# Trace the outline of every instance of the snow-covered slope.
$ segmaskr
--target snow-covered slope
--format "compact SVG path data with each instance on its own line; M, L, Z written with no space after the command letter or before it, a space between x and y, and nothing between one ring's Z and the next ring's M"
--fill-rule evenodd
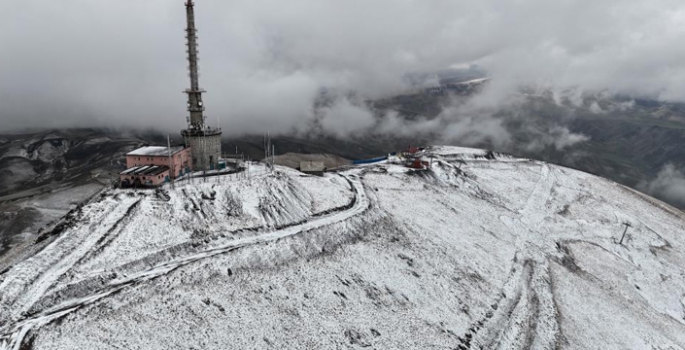
M67 219L68 225L50 245L0 275L0 348L67 349L145 349L308 348L529 349L685 349L685 219L682 212L599 177L543 163L461 148L437 147L425 151L434 158L432 170L413 171L391 163L359 167L318 179L280 167L274 174L253 166L254 176L215 177L149 192L107 191Z
M26 134L0 135L0 160L0 271L4 270L6 265L14 263L22 259L26 254L6 254L11 250L31 254L24 248L33 246L40 230L54 225L56 221L116 180L123 164L124 154L142 144L143 140L126 136L113 132L88 129L69 130L42 131Z

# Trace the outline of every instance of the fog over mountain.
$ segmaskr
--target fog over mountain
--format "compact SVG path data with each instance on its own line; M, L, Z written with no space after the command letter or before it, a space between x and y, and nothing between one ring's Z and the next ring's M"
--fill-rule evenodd
M0 2L0 350L87 349L367 348L382 349L685 349L685 47L685 2L672 0L256 0L25 0ZM195 22L199 30L200 84L197 79Z
M642 183L637 187L645 192L657 197L662 198L666 201L681 207L685 207L685 169L680 169L670 163L665 166L662 169L654 180L648 183L646 182Z
M375 125L378 132L397 132L398 126L441 131L443 136L466 140L477 137L472 130L506 143L507 131L490 115L517 102L511 93L522 85L539 89L588 91L625 94L681 102L685 93L685 48L679 44L685 37L685 4L677 0L594 1L494 0L477 1L407 0L292 1L198 0L197 11L201 50L201 85L209 91L206 99L210 121L218 119L228 134L261 133L267 128L276 133L307 132L314 124L335 137L356 134ZM56 1L30 0L5 4L0 14L0 128L83 126L145 126L177 131L185 122L185 98L180 92L187 86L184 38L185 21L182 1ZM377 126L373 113L362 101L400 94L411 88L407 75L475 64L486 69L492 80L478 97L464 106L447 109L441 117L443 122L403 124L391 115ZM324 90L332 99L322 110L312 107ZM577 140L583 137L562 129L549 131Z

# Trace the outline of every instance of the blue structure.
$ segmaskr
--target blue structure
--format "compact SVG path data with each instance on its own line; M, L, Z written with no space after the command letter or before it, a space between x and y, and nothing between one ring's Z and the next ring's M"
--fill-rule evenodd
M388 156L385 156L381 157L369 159L361 160L354 160L353 163L354 165L371 164L376 163L387 160L388 158Z

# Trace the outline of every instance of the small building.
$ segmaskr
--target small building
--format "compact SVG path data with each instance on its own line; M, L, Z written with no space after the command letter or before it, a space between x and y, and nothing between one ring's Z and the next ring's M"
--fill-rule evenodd
M140 148L131 152L126 155L127 170L119 174L122 187L143 186L157 186L163 183L179 177L192 171L192 161L190 149L182 146L174 147L151 146Z
M170 177L169 166L136 166L131 168L130 168L120 174L121 186L125 188L132 187L138 188L143 187L155 187L169 181Z
M300 163L300 171L306 174L321 176L323 176L326 169L323 161L304 161Z
M190 172L192 168L191 149L183 146L171 147L171 148L159 146L149 146L140 148L131 152L126 155L126 163L128 168L139 166L148 165L167 166L171 168L173 174L172 178L176 178ZM169 158L171 153L171 163Z
M420 158L411 158L406 160L405 165L407 167L413 169L426 169L430 168L430 162L424 160Z
M430 168L431 164L429 161L424 160L423 153L424 149L415 147L411 146L401 153L402 157L404 160L404 165L409 168L416 169L425 169Z
M417 147L409 146L406 150L401 153L403 157L414 157L418 155L423 149Z

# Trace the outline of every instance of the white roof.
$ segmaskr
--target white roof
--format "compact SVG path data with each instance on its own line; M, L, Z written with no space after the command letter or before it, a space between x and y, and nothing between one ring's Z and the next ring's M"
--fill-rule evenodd
M165 172L169 170L169 167L165 166L137 166L128 169L120 173L120 175L131 175L135 176L142 175L157 175Z
M167 147L159 146L149 146L147 147L143 147L128 153L127 155L132 156L169 156L169 150ZM184 148L183 146L171 147L171 153L174 154L183 150Z
M126 175L131 173L139 169L141 167L134 167L130 168L120 173L122 175Z

